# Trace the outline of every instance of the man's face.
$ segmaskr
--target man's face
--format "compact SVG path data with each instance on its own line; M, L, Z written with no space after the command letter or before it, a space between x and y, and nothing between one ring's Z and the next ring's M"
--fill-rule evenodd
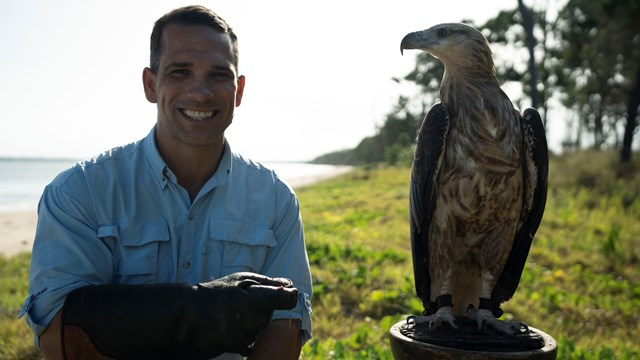
M237 76L237 71L232 61L230 37L208 26L171 24L164 29L162 37L162 49L157 74L146 68L142 76L147 100L158 105L156 137L159 146L167 150L184 145L193 147L210 146L221 146L226 128L231 124L235 107L240 106L244 85L244 76Z

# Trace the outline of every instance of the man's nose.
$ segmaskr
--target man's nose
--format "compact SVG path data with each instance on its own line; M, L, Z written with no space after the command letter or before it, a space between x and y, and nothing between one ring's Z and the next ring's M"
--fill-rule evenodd
M213 87L210 80L206 77L195 77L192 81L188 90L190 95L196 98L211 98L214 94Z

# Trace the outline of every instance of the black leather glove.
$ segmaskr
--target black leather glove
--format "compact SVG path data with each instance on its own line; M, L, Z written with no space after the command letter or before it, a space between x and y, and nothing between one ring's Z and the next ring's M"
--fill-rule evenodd
M297 302L297 292L289 279L273 278L251 273L236 273L225 277L195 286L184 284L123 285L93 285L74 290L67 296L62 313L62 337L63 352L68 359L79 358L86 354L78 353L77 334L79 329L88 335L93 345L101 354L119 359L164 358L197 359L211 358L226 352L248 355L252 344L260 331L268 326L274 310L294 308Z

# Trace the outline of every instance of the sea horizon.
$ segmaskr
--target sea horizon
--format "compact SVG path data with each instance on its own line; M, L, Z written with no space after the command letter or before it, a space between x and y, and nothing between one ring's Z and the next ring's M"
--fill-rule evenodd
M0 212L34 211L45 187L62 171L72 166L83 159L32 157L12 157L0 156ZM336 171L341 166L318 164L313 164L308 162L292 161L257 161L272 169L282 178L294 186L303 180L322 176Z

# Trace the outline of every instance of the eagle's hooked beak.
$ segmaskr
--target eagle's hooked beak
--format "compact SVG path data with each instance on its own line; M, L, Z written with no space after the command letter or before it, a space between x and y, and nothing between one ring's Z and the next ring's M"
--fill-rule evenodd
M438 41L433 39L433 36L431 36L431 29L419 31L409 33L402 39L400 49L401 47L401 55L404 49L417 49L421 50L428 51L439 44Z
M415 31L417 32L412 32L408 34L402 39L400 47L401 55L403 55L403 49L418 49L422 48L421 44L423 39L423 31Z

